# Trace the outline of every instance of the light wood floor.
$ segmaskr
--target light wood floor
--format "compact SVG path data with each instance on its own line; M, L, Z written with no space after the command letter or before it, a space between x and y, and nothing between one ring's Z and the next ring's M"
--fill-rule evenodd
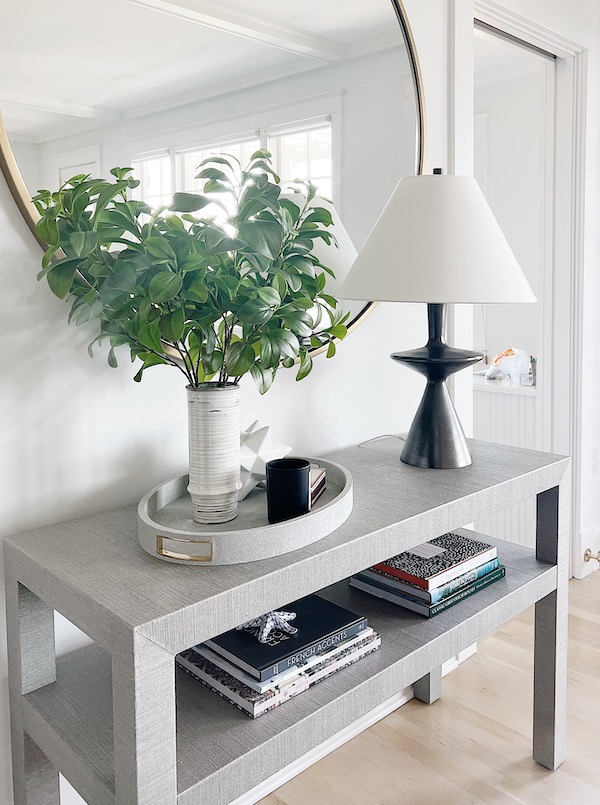
M581 581L570 581L569 668L569 698L567 760L553 774L536 764L531 758L533 609L479 643L477 653L444 679L442 698L431 706L413 700L331 754L261 801L261 805L448 805L478 803L544 805L600 805L600 571Z

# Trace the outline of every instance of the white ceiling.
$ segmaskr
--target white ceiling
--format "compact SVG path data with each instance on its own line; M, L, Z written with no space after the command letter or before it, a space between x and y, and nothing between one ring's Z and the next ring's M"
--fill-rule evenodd
M2 14L3 40L0 52L0 110L11 138L35 142L144 113L160 105L171 106L181 99L201 98L241 84L255 83L374 50L399 38L399 29L391 0L222 0L212 3L199 0L18 0L4 4Z

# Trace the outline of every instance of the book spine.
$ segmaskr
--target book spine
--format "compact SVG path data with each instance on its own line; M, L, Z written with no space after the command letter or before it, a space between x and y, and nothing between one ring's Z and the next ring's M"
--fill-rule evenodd
M415 576L397 568L392 567L384 563L378 563L372 567L377 570L391 574L405 581L409 582L429 591L433 590L455 579L459 576L471 570L496 558L497 556L497 547L490 547L489 549L446 570L429 579L425 579Z
M459 576L455 579L435 589L428 591L413 584L401 580L388 573L374 570L366 570L356 575L360 578L381 585L391 590L396 590L422 600L428 604L434 604L466 585L497 569L500 564L500 560L496 558L479 566Z
M256 718L311 687L315 684L377 649L381 643L381 639L378 634L374 634L363 645L347 651L341 656L317 666L312 672L308 672L300 679L279 691L271 691L269 698L263 696L257 701L248 700L227 686L226 682L221 681L178 654L176 662L186 672L251 717Z
M314 655L306 661L262 682L259 681L203 644L193 647L189 650L208 660L212 663L257 692L262 693L271 688L281 687L313 666L357 644L373 634L373 629L369 627L328 651L324 653Z
M505 567L501 565L498 569L479 579L463 589L434 605L427 605L420 601L406 596L399 592L393 592L374 585L370 583L351 578L350 585L383 599L415 612L429 618L436 615L505 576Z
M376 585L370 582L363 581L355 577L351 577L349 585L374 596L402 606L405 608L429 617L429 606L421 601L403 596L400 592L394 592Z
M257 717L301 693L346 667L350 665L379 648L381 641L381 636L377 635L365 645L345 653L337 658L316 667L307 673L302 679L279 691L275 697L262 703L255 708L256 715L253 717Z
M348 639L361 632L367 627L368 623L366 618L361 620L332 634L318 640L292 655L259 671L254 671L253 676L257 673L260 681L263 681L284 671L292 667L314 655L332 648L339 643Z
M206 646L227 659L257 679L261 682L279 674L319 653L329 650L338 644L363 631L369 625L366 617L358 621L314 641L295 653L281 659L277 662L260 669L253 667L230 652L225 650L211 639L204 642Z
M432 617L493 583L499 580L505 576L506 570L504 566L500 566L497 570L493 571L486 576L479 579L446 599L441 601L430 607L430 617Z

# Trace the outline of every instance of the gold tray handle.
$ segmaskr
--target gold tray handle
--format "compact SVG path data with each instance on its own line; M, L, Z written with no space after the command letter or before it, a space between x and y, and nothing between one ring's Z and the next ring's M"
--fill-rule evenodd
M156 551L158 555L183 561L196 562L212 562L213 558L213 544L212 540L194 540L172 537L166 537L157 533L156 540ZM204 552L200 554L190 554L169 550L165 546L165 541L177 543L184 543L188 545L200 546L204 546Z

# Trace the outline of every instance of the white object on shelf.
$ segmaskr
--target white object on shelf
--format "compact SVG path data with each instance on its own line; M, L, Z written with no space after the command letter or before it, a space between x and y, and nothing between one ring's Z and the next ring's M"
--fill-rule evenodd
M238 495L238 500L242 500L260 483L266 479L266 463L271 460L282 458L288 455L292 449L290 445L278 444L273 444L271 438L271 428L267 426L262 426L257 419L246 431L241 433L241 453L240 457L241 467L241 481L242 485Z

